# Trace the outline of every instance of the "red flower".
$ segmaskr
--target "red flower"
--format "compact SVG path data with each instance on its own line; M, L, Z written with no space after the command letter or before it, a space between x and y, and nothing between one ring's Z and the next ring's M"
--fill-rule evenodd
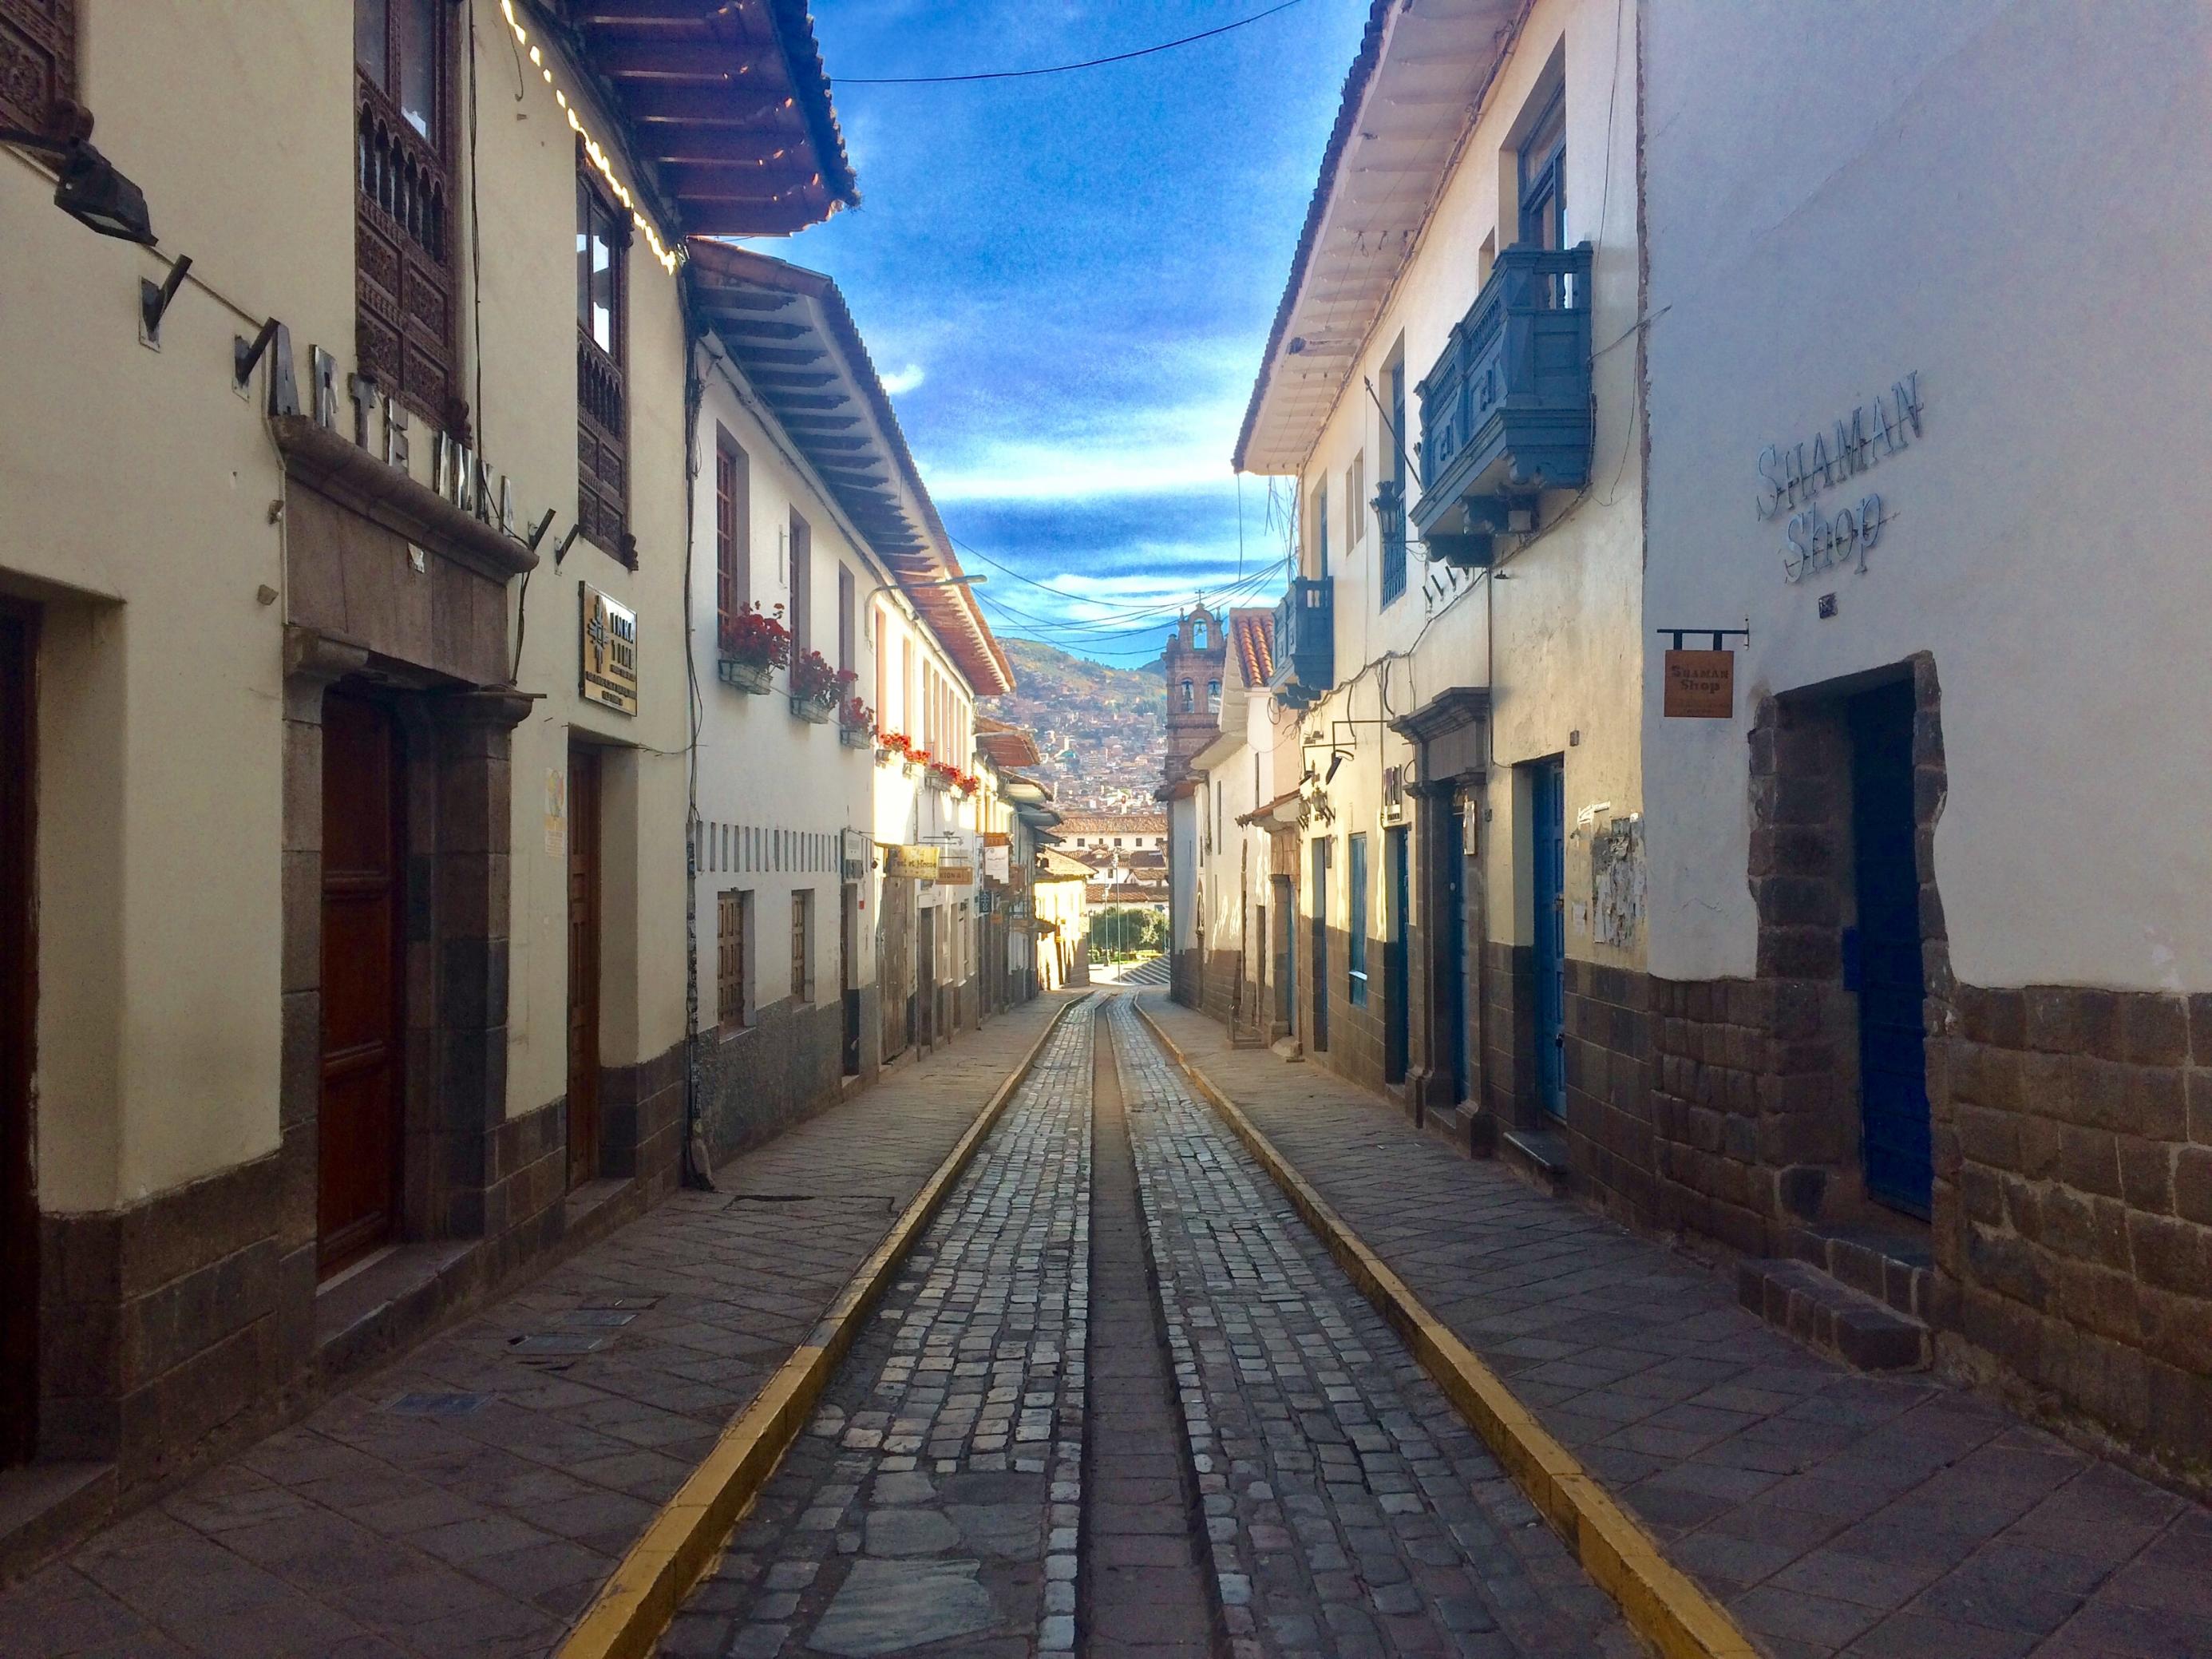
M781 666L790 660L792 636L781 619L784 606L777 605L772 613L763 613L757 602L732 616L724 617L718 634L721 657L756 666Z
M819 652L809 651L790 659L792 696L831 704L839 701L839 674Z

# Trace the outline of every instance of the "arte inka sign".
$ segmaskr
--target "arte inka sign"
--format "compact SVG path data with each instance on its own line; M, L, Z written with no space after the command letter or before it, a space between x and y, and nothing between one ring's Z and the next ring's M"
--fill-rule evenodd
M1916 370L1893 383L1887 398L1881 394L1806 441L1765 447L1757 457L1759 519L1770 521L1790 508L1781 557L1785 580L1794 584L1812 572L1849 565L1864 574L1866 556L1878 543L1886 519L1881 495L1870 492L1829 514L1814 502L1826 490L1842 488L1887 458L1901 452L1922 435L1923 404Z
M1734 718L1733 674L1735 654L1732 651L1670 649L1664 653L1662 712L1665 718L1705 718L1730 719Z
M580 695L585 699L633 716L637 713L637 628L635 613L585 582L579 581L581 635Z

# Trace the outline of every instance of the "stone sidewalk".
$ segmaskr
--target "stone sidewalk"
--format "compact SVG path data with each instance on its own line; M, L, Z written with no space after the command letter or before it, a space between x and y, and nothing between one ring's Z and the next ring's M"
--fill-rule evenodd
M331 1399L308 1417L106 1530L0 1595L0 1656L206 1655L216 1659L544 1654L726 1425L807 1333L1068 996L1052 993L993 1022L717 1171L720 1193L684 1194Z
M1143 1000L1165 1031L1407 1283L1644 1522L1676 1564L1694 1575L1774 1659L2200 1659L2212 1653L2212 1512L2072 1448L1987 1402L1923 1376L1859 1375L1802 1348L1736 1304L1730 1282L1693 1260L1527 1186L1495 1163L1468 1163L1413 1128L1390 1106L1311 1064L1287 1066L1267 1050L1231 1049L1220 1026L1152 994Z

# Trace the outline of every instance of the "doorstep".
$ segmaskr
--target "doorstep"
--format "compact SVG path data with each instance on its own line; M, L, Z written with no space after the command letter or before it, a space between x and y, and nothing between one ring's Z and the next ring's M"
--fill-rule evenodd
M1432 1137L1443 1142L1462 1156L1470 1158L1489 1157L1495 1152L1495 1121L1464 1102L1452 1107L1424 1109L1419 1126Z
M115 1463L92 1462L53 1462L0 1470L0 1585L7 1583L91 1528L114 1504L118 1489Z
M1496 1148L1504 1161L1553 1197L1564 1194L1571 1164L1565 1136L1554 1130L1527 1127L1510 1127L1498 1131Z
M1738 1300L1775 1328L1819 1350L1866 1371L1917 1370L1928 1365L1933 1351L1925 1322L1844 1284L1807 1261L1790 1259L1745 1259L1738 1265Z
M318 1291L314 1307L316 1365L326 1378L359 1368L419 1335L441 1310L465 1293L471 1259L484 1249L481 1240L460 1240L399 1245L355 1271L343 1274Z

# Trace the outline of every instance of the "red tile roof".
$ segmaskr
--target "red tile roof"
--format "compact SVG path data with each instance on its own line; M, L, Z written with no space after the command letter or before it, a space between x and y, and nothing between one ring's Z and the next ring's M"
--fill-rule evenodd
M1233 608L1229 613L1231 641L1245 687L1255 690L1264 688L1270 681L1273 666L1273 611L1270 608Z

